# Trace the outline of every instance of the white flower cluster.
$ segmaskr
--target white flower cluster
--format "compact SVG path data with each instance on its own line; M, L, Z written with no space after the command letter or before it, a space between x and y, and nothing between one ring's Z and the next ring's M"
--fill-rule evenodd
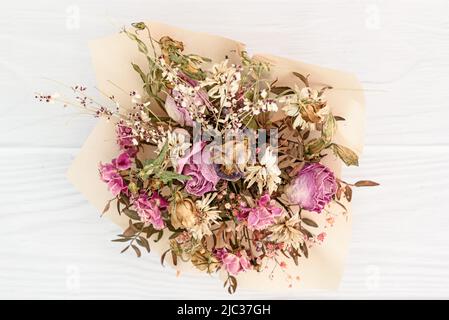
M216 99L220 99L220 106L227 108L234 106L237 102L236 96L238 92L240 87L241 75L241 66L232 65L228 67L228 60L225 60L220 63L213 66L211 72L211 76L207 78L201 84L202 87L210 86L208 93L209 96Z
M325 99L323 95L319 95L317 90L309 87L305 87L301 89L295 85L295 93L283 97L278 101L285 104L283 108L282 108L286 115L295 118L293 122L293 128L309 126L308 122L302 118L302 112L309 106L315 104L325 103ZM318 111L315 115L323 119L329 112L329 108L326 106Z
M247 171L245 180L248 184L248 189L255 183L257 183L258 188L261 195L265 187L267 188L269 193L276 191L278 186L281 182L281 177L280 179L281 171L277 164L277 157L270 148L272 147L267 147L260 161L257 165L247 167L246 170Z
M187 131L183 129L176 129L173 131L166 131L165 136L157 142L157 146L158 144L157 153L159 153L167 142L168 145L168 150L170 158L171 163L174 168L176 168L180 158L184 157L191 146L190 137Z
M256 103L254 103L248 99L246 97L244 100L244 104L243 111L247 112L251 111L253 115L258 115L263 112L274 112L278 111L278 107L276 103L273 99L269 99L268 97L268 93L266 89L264 89L260 91L260 95L261 99L258 99Z

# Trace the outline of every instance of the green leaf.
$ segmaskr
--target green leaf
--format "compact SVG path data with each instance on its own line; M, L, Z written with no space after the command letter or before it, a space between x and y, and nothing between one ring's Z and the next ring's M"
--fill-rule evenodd
M350 149L346 147L336 144L332 144L332 148L335 154L348 166L355 165L353 166L358 166L358 157L356 153Z
M157 176L164 184L168 184L170 182L174 180L177 180L181 182L191 179L191 177L189 176L184 175L171 171L160 171L162 172L158 172Z
M144 166L145 167L146 167L150 165L156 167L160 166L164 161L166 157L166 154L168 150L168 142L166 142L160 152L156 158L149 160L145 161Z
M139 51L146 55L148 54L148 49L144 42L138 38L135 34L130 32L125 29L122 31L132 40L136 41Z
M133 68L140 76L143 82L146 83L147 77L145 74L137 64L131 63Z
M131 25L135 28L139 30L144 30L146 28L146 24L143 22L137 22L135 23L131 23Z

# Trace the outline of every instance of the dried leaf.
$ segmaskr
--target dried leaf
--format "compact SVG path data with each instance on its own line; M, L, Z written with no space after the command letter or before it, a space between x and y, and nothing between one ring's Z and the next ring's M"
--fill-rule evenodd
M141 221L140 220L140 218L138 214L135 210L128 209L124 209L122 212L127 216L133 220Z
M377 186L380 184L378 183L373 181L367 180L362 180L357 182L353 185L357 187L362 187Z
M130 246L129 245L125 247L121 252L122 253L126 252L129 248Z
M337 129L337 126L336 121L332 113L329 113L323 126L322 131L323 137L324 137L326 141L330 142L332 139Z
M141 255L141 252L139 248L137 246L133 245L132 246L132 247L134 250L138 258L139 257L140 259Z
M326 142L323 139L319 138L318 139L314 139L309 142L306 146L306 152L311 155L319 154L325 147L326 146Z
M293 72L293 74L297 77L303 82L306 87L310 87L308 79L309 75L305 76L297 72Z
M149 254L150 250L150 246L148 241L145 237L141 236L140 235L138 239L136 239L136 240L140 246L145 248Z
M104 208L101 215L102 216L108 211L109 211L111 203L113 200L112 200L108 201L108 202Z
M167 254L167 253L171 251L171 249L169 249L165 251L161 256L161 265L164 266L164 261Z
M352 199L352 188L351 190L350 186L346 186L345 191L345 195L346 199L350 202Z
M312 227L316 227L314 228L318 227L318 224L312 220L307 218L302 218L301 220L307 225Z
M332 147L335 154L348 166L355 165L353 166L358 166L358 157L356 153L350 149L346 147L336 144L332 144Z

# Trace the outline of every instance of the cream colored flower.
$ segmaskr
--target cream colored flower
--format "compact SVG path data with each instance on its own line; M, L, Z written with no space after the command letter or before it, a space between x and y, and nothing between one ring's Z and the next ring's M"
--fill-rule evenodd
M274 242L279 243L283 242L285 245L290 246L296 249L298 249L303 241L303 234L296 228L300 222L299 214L298 213L289 218L287 216L283 221L279 222L268 229L272 233L269 237L270 240Z
M212 224L217 223L220 218L220 212L217 206L210 206L211 202L217 197L217 193L210 193L201 199L195 202L197 213L196 222L194 226L190 228L192 235L195 239L202 239L206 235L212 235L211 226Z
M172 132L168 131L165 137L158 142L158 146L157 153L161 151L165 144L168 143L168 152L170 156L170 160L173 167L176 168L178 163L178 160L186 155L186 151L191 147L191 143L189 142L190 136L186 130L177 128Z
M246 176L245 180L248 184L249 189L253 184L257 182L258 189L260 194L264 193L263 192L264 188L268 189L269 194L277 190L278 185L282 182L280 177L281 171L277 165L277 156L272 152L271 147L267 147L264 154L260 160L259 165L249 166L246 170Z
M281 98L279 102L286 104L282 109L286 114L288 116L294 118L293 125L294 128L300 127L304 127L321 122L329 112L324 96L319 94L318 90L308 87L300 89L295 85L294 93Z
M195 226L196 222L197 210L195 204L191 199L185 198L179 198L175 202L171 204L170 213L171 211L171 223L175 229L189 229Z
M229 107L232 105L231 100L237 93L239 89L240 85L241 75L240 69L234 65L228 66L228 60L225 60L220 63L213 66L211 72L210 76L205 79L201 84L202 87L209 86L210 88L208 92L208 95L213 98L220 99L220 105L225 107Z

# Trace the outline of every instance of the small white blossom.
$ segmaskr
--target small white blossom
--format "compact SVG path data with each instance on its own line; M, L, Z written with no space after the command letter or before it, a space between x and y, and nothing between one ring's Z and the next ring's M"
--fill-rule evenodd
M281 178L280 177L281 171L277 165L277 156L273 154L273 153L270 147L267 147L264 154L261 159L259 165L249 166L246 170L247 172L245 180L248 184L248 188L257 182L258 189L260 194L264 193L263 192L264 188L267 188L269 193L276 191L278 186L281 182Z

